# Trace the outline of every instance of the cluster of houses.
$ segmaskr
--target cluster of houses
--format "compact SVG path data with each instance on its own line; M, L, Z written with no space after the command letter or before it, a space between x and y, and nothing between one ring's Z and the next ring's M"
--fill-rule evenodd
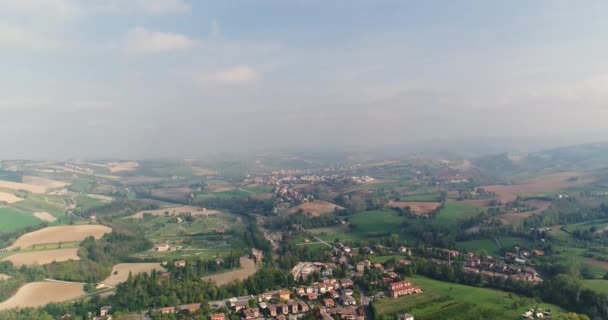
M539 308L535 308L537 309L530 309L520 316L524 319L537 319L550 318L552 313L548 310L544 311Z
M290 290L279 290L277 291L266 292L257 296L257 302L256 307L251 307L249 301L236 299L236 298L229 299L226 305L232 311L240 315L242 320L252 320L262 318L269 318L282 320L310 312L310 308L309 304L302 300L292 300ZM213 318L210 320L222 320Z
M542 279L534 268L528 266L524 266L520 264L513 264L505 263L510 260L495 259L492 257L484 257L483 259L472 254L468 254L463 271L470 273L479 273L484 279L497 278L501 278L505 279L510 278L514 280L517 280L533 282L541 282Z
M336 268L336 265L333 263L311 262L300 262L295 266L293 267L291 273L296 280L301 278L306 279L307 276L313 273L317 272L323 277L331 276Z
M294 289L294 293L299 297L303 299L307 299L309 301L321 300L322 304L327 307L333 307L337 304L336 301L343 306L357 305L355 298L353 298L353 281L350 279L343 279L339 280L335 279L323 279L322 281L306 286L299 286Z

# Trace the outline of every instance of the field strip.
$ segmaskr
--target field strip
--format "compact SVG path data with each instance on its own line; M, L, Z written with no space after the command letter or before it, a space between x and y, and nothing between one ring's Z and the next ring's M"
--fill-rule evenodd
M81 283L50 281L39 281L28 283L19 288L17 292L11 297L0 304L0 310L5 310L15 308L36 307L40 307L52 302L62 302L78 298L86 294Z
M73 247L71 248L66 248L38 251L22 252L18 252L2 259L1 261L11 261L15 267L35 265L42 265L51 263L55 261L58 262L73 260L80 260L77 247Z

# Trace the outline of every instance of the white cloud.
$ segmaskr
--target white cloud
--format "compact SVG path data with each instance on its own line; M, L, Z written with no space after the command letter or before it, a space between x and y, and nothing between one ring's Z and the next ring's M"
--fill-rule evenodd
M173 13L183 13L190 12L191 8L190 5L182 0L138 0L136 2L139 7L147 13L153 15L159 15Z
M190 49L196 46L197 42L186 35L175 33L152 31L147 30L144 28L138 27L128 32L126 39L126 50L128 54L135 55L153 54Z
M86 11L91 13L114 14L122 14L143 13L147 15L152 15L156 16L160 15L173 14L187 13L191 11L191 6L183 0L99 0L93 3L89 3Z
M26 29L13 25L4 23L0 23L0 48L5 49L28 49L32 50L53 49L59 47L59 43L51 40L43 36Z
M2 0L0 3L0 10L5 11L9 11L39 16L59 18L69 18L81 14L79 9L71 0Z
M260 77L257 71L253 67L245 65L237 65L239 66L234 66L208 74L204 74L199 80L201 85L205 87L216 86L238 86L254 84L258 81Z

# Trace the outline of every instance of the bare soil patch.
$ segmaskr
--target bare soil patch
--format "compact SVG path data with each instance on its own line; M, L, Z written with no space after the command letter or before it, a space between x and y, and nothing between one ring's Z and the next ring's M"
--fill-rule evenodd
M171 216L176 215L182 213L190 214L193 216L197 216L214 215L220 212L216 210L211 210L199 207L189 206L179 206L177 207L162 208L155 210L146 210L138 212L130 216L130 218L142 218L145 213L149 213L153 215L165 215L166 211Z
M114 200L114 198L108 196L96 194L87 194L88 197L100 200L106 202L110 202Z
M533 211L521 212L514 212L505 214L500 216L499 219L502 223L506 225L510 225L517 221L531 217L541 213L545 210L548 209L551 203L549 201L535 200L528 200L525 202L537 208Z
M109 277L102 281L102 283L108 286L115 286L127 280L130 272L133 275L144 273L150 273L154 270L160 271L164 271L164 268L158 263L124 263L122 264L118 264L113 266L111 274Z
M592 258L589 258L585 259L585 262L591 265L595 266L608 270L608 262L602 261L597 260Z
M396 208L404 208L409 207L412 212L417 215L426 214L435 210L441 206L441 202L426 202L404 201L397 201L391 200L386 206Z
M14 308L35 307L40 307L52 302L62 302L72 300L84 295L83 285L78 283L54 282L46 281L28 283L20 288L15 295L0 304L0 310L5 310Z
M273 198L273 194L271 193L261 193L263 194L259 194L251 196L251 198L258 200L269 200Z
M326 214L333 213L336 208L340 210L344 209L344 208L335 204L329 202L323 201L315 201L304 203L291 209L291 212L294 213L298 212L301 209L303 212L313 216L318 216Z
M69 185L69 183L67 182L54 180L42 177L32 176L24 176L23 179L23 183L26 184L36 186L40 186L48 189L59 188Z
M549 192L557 191L564 188L574 187L587 184L593 181L593 177L588 174L576 172L561 172L532 179L521 184L509 185L498 185L482 186L483 189L496 193L498 199L504 203L514 201L518 194L532 193Z
M53 222L56 221L56 218L47 212L34 212L33 215L39 219L45 221L49 222Z
M12 277L8 275L3 273L0 273L0 281L9 279Z
M50 263L54 261L58 262L72 260L80 260L77 254L79 248L66 248L62 249L58 249L42 251L26 252L19 253L11 255L1 260L4 261L11 261L16 267L20 267L23 265L29 266L35 264L42 265Z
M139 166L138 162L134 161L124 161L120 162L111 162L106 164L106 167L113 173L117 172L130 171L135 171L138 167Z
M219 286L227 284L235 280L242 280L246 279L251 276L257 271L255 263L252 259L245 257L240 258L241 269L236 270L222 273L214 275L203 277L202 280L211 281L215 282Z
M4 192L0 191L0 202L5 202L9 204L17 202L23 200L23 199L18 197L13 194L6 192Z
M0 187L15 190L23 190L34 193L39 194L46 193L47 190L51 188L59 188L70 184L66 182L53 180L41 177L29 176L24 176L22 183L0 180Z
M195 175L204 176L209 176L216 175L219 173L216 171L204 168L198 167L191 167L192 170Z
M106 226L100 225L69 225L67 226L59 226L49 227L25 234L18 238L8 249L21 248L27 248L39 244L52 243L81 241L90 236L92 236L98 239L106 233L110 233L112 229Z

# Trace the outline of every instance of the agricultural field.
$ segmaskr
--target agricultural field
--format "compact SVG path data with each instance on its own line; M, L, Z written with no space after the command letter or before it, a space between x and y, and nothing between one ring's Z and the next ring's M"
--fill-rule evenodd
M336 239L343 241L353 241L369 239L370 237L387 236L391 234L398 234L401 228L404 218L400 216L395 212L391 210L375 210L355 214L351 218L351 226L344 225L335 227L318 228L308 230L323 240L332 242Z
M17 196L13 194L8 192L0 191L0 203L4 202L8 204L11 204L23 200L23 198L17 197Z
M306 214L313 216L319 216L332 213L337 209L342 211L344 208L329 202L323 201L314 201L310 202L304 203L291 209L291 213L295 213L301 210Z
M608 230L608 219L603 219L601 220L596 220L579 223L566 225L564 229L570 233L571 233L577 230L581 231L588 230L595 230L594 233L601 233L606 230Z
M507 225L511 225L518 221L520 221L533 216L537 215L541 213L550 207L551 203L552 202L540 200L526 200L525 203L532 206L537 209L529 211L521 212L510 212L499 216L498 218L503 224Z
M15 295L0 304L0 310L5 310L18 307L40 307L52 302L62 302L72 300L80 297L84 295L83 284L77 283L42 281L41 281L39 282L33 282L26 284L20 288Z
M464 219L472 217L477 215L484 210L478 207L462 203L456 202L446 202L443 208L433 217L437 222L444 225L452 225L456 223L459 219Z
M247 198L255 194L251 192L239 189L235 189L229 188L229 190L222 189L218 189L210 192L198 192L195 194L197 199L207 199L214 198L224 200L231 200L242 199Z
M243 280L251 276L257 271L257 267L252 259L245 257L241 257L240 262L241 268L237 270L225 272L213 275L203 277L202 280L212 281L221 286L229 283L235 280Z
M11 261L15 267L36 265L34 264L42 265L50 263L54 261L59 262L71 260L81 260L77 253L78 253L78 248L74 247L75 248L68 248L56 249L41 251L21 252L8 256L0 261Z
M400 197L399 196L399 201L410 202L440 202L441 200L441 195L438 193L423 193L421 194L415 194L407 195Z
M111 173L123 172L128 171L134 171L138 168L139 164L138 162L134 161L126 161L122 162L111 162L106 164L106 166Z
M531 243L527 240L522 238L512 237L499 237L496 239L486 239L463 241L457 242L456 245L459 250L465 250L468 252L476 252L485 251L491 255L499 255L499 249L502 248L509 250L516 246L525 246Z
M212 258L226 256L235 250L241 250L246 246L241 236L244 226L240 217L232 214L211 210L207 210L204 215L202 211L195 211L191 219L178 222L178 216L152 215L142 215L142 219L133 220L132 222L145 230L146 238L156 244L169 244L172 248L167 251L150 251L137 254L139 258L167 259L194 256L201 258Z
M589 266L595 277L600 278L604 276L608 271L608 262L601 261L591 258L587 257L589 252L587 249L557 245L553 245L554 248L558 253L550 256L551 259L564 263L569 264L574 264L585 265Z
M188 198L192 193L192 189L185 187L176 187L174 188L165 188L153 189L150 191L152 196L156 198L169 200L174 201L182 201Z
M0 180L0 188L10 189L15 191L20 190L24 190L32 193L41 194L46 193L48 189L60 188L69 184L66 182L58 181L41 177L31 176L24 176L22 182L16 182L10 181Z
M479 240L475 240L461 241L456 243L456 249L468 252L476 252L485 251L491 255L498 255L498 247L495 240L491 239L481 239Z
M102 206L108 202L85 195L77 195L74 199L78 208L90 209Z
M519 196L545 194L551 192L555 192L563 189L577 187L592 183L594 180L593 176L584 173L576 172L561 172L535 178L524 182L520 184L506 185L495 185L483 186L481 187L487 191L496 193L496 198L504 203L514 201Z
M133 275L144 273L150 273L154 270L159 271L164 271L164 268L158 263L124 263L113 266L110 276L101 282L107 286L115 286L120 283L125 282L128 278L129 272Z
M581 281L583 285L583 286L594 291L604 294L608 295L608 280L600 279L585 279Z
M92 224L94 225L72 225L48 227L22 235L7 249L11 250L17 248L25 249L35 245L51 243L68 242L81 241L90 236L97 238L101 237L106 233L110 233L112 229L106 226Z
M0 207L0 233L5 232L11 232L23 229L27 227L39 225L44 222L32 215L24 213L15 209L11 208Z
M409 207L412 213L419 215L423 215L432 212L440 207L442 203L440 202L429 202L407 201L398 201L390 200L387 206L394 208L405 208Z
M419 276L410 277L413 284L421 287L424 291L420 294L392 299L384 299L374 303L378 316L393 317L398 314L407 312L414 315L417 320L446 319L519 319L520 315L529 309L537 307L551 311L553 316L557 316L563 313L562 309L557 306L538 302L533 299L523 297L497 290L484 288L471 287L463 285L439 281Z
M20 210L31 212L46 212L50 214L56 218L60 218L65 216L67 210L66 208L66 204L63 198L59 196L44 194L30 194L25 194L25 199L14 204L11 206Z
M181 214L189 214L193 216L206 216L219 214L221 212L214 210L208 210L203 208L191 206L179 206L175 207L171 207L163 208L155 210L146 210L138 212L129 217L130 218L139 219L143 218L144 214L148 213L155 216L173 216Z

